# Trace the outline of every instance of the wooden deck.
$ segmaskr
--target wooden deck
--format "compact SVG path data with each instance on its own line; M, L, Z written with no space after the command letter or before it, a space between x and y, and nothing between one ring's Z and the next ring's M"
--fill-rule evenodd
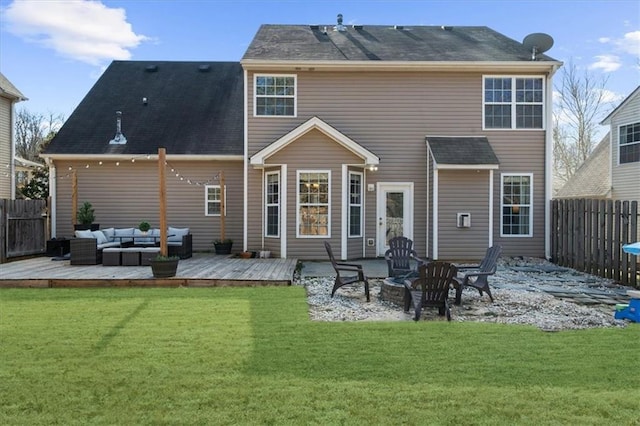
M86 266L70 265L68 260L55 261L48 257L41 257L0 264L0 287L36 287L45 288L68 287L121 287L132 286L165 287L250 286L279 285L291 285L298 259L245 259L195 252L192 258L180 260L176 276L171 278L153 278L150 266L108 266L98 265Z

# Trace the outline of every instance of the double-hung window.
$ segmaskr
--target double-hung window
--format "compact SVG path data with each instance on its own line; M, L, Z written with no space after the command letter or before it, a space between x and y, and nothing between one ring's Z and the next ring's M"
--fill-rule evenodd
M297 237L326 237L330 236L329 232L330 226L330 171L298 171L297 176L298 185L297 198Z
M363 174L358 172L349 172L349 212L348 221L349 237L358 237L362 236L362 204L363 192L362 188L363 182Z
M533 236L532 223L532 199L533 195L532 174L503 174L501 177L501 236Z
M484 77L483 84L483 121L484 129L544 129L544 80L540 77L495 77Z
M296 117L296 76L292 75L255 75L255 96L254 103L255 107L254 116L285 116Z
M265 198L266 203L265 208L265 233L267 237L279 237L280 213L280 172L268 172L266 175Z
M619 128L619 162L620 164L636 162L640 162L640 122L621 126Z
M220 185L205 185L205 216L220 216L222 206ZM225 210L225 217L226 215L226 208Z

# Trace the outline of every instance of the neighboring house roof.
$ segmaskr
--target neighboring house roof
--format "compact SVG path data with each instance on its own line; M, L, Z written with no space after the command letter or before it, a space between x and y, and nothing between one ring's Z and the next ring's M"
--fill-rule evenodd
M379 157L336 129L317 117L313 117L305 122L253 155L250 160L252 166L259 167L264 165L265 160L310 131L317 130L324 134L356 155L363 159L365 166L374 166L379 164Z
M37 163L23 158L18 156L14 156L14 164L16 167L31 168L36 168L43 167L43 164Z
M19 101L24 101L28 99L1 73L0 73L0 95L9 98Z
M383 25L344 27L344 31L335 31L333 25L262 25L244 55L242 62L258 60L309 61L400 61L487 62L500 61L531 62L532 51L521 43L507 37L485 26L457 26L451 27L429 26L406 26L402 27ZM537 61L556 61L543 54L538 54Z
M608 132L600 143L596 146L589 156L562 188L560 188L555 196L557 198L606 198L610 196L611 188L610 161L610 156L609 141L610 135Z
M602 120L600 124L603 125L610 124L610 121L613 115L621 109L625 105L629 103L635 96L640 94L640 86L639 86L628 96L612 111Z
M467 169L472 168L497 169L499 165L499 161L486 137L436 137L426 136L428 148L432 155L438 169L450 168Z
M107 69L71 115L47 147L43 156L73 154L155 154L160 146L166 148L167 155L243 155L244 128L243 123L243 70L238 62L114 61ZM121 111L121 130L126 139L126 144L109 144L116 134L116 111Z

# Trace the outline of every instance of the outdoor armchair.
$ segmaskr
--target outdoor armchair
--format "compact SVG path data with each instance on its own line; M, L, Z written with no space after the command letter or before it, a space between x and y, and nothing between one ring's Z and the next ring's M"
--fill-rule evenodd
M337 289L343 286L354 283L360 282L364 282L365 293L367 302L370 302L369 284L368 280L364 273L362 265L336 261L332 251L331 245L325 241L324 244L330 260L336 274L334 285L330 296L333 297ZM343 273L354 273L357 275L351 276L344 276Z
M488 281L489 276L495 274L497 267L497 261L501 254L502 248L500 244L487 248L485 256L479 265L473 266L466 266L458 267L458 269L463 275L460 277L456 277L453 284L456 289L455 304L460 306L461 302L462 290L466 287L473 287L477 289L482 297L484 291L486 292L493 303L493 298Z
M430 307L434 307L438 308L439 315L445 316L449 322L451 318L450 309L448 303L448 295L450 287L457 272L457 268L451 263L437 261L419 265L418 269L419 277L415 279L411 279L405 280L405 290L404 309L407 313L412 305L414 309L414 322L420 319L423 308Z
M387 263L389 277L408 277L411 275L417 276L418 272L418 267L420 264L427 263L427 259L421 259L413 248L413 240L403 236L394 237L389 240L389 248L385 253L385 259Z

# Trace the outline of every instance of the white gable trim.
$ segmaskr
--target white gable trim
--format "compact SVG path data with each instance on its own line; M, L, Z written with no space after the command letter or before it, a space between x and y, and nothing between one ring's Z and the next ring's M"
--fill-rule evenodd
M297 127L274 142L270 144L252 156L250 160L250 164L257 168L265 166L265 160L312 130L318 130L339 144L364 160L364 167L379 165L379 157L363 147L359 144L317 117L312 117L304 123Z

